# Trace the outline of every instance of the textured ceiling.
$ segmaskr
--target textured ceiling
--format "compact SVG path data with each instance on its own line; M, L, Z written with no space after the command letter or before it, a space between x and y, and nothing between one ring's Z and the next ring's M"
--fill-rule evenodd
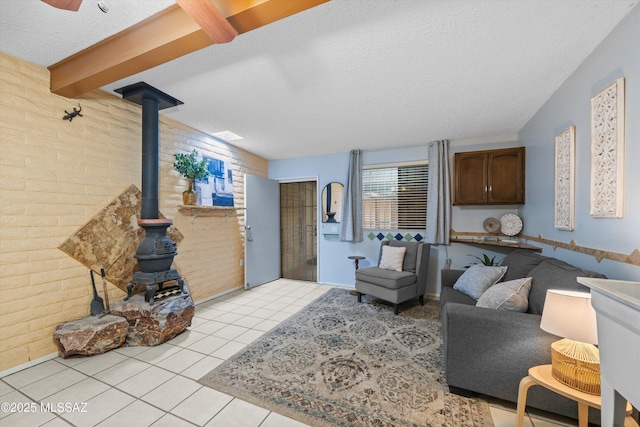
M175 0L102 0L109 8L109 12L105 14L97 6L98 0L84 0L78 12L72 12L55 8L38 0L0 0L0 47L2 51L43 66L49 66L130 26L174 4Z
M215 45L104 87L108 91L142 80L185 102L161 113L209 134L228 129L246 138L233 144L270 159L276 159L347 151L354 148L377 149L422 145L433 139L499 139L518 131L639 0L335 0L242 35L226 45ZM85 0L78 14L59 11L35 0L4 0L0 2L0 50L42 65L49 65L173 3L169 0L145 1L103 0L112 10L106 16L95 7L96 1Z

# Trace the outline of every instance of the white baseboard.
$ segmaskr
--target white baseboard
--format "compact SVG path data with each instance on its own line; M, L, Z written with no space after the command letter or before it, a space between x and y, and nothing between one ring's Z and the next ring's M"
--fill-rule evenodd
M244 289L244 285L241 285L224 291L217 294L212 295L194 302L195 305L198 305L204 303L213 299L218 298L225 295L235 291Z
M2 371L0 371L0 378L7 376L20 371L50 360L54 359L58 357L58 353L55 352L22 364Z
M316 282L320 285L327 285L341 288L350 289L355 289L355 284L352 285L348 284L340 283L326 282L322 281L324 282Z

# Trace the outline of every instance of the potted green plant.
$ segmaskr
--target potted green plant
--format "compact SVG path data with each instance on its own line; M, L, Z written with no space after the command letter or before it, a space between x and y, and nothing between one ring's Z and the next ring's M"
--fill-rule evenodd
M183 203L186 205L194 205L197 203L197 199L195 189L195 181L208 178L211 174L208 169L208 161L205 159L200 157L199 153L194 149L191 153L187 154L181 153L174 153L175 161L173 165L181 175L189 180L189 186L187 190L183 192Z
M501 260L495 262L496 256L489 258L489 256L483 253L482 258L477 256L472 256L475 258L480 262L473 262L470 264L464 267L464 268L468 268L474 265L478 264L482 264L486 266L496 266L500 264ZM473 255L468 255L471 256Z

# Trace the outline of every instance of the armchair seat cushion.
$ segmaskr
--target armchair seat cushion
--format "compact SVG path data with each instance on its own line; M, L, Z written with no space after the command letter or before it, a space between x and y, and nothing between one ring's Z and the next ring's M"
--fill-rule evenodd
M356 272L356 279L360 281L366 282L389 289L398 289L413 285L416 283L417 277L415 273L404 271L397 271L382 269L378 267L370 267L366 268L360 269Z

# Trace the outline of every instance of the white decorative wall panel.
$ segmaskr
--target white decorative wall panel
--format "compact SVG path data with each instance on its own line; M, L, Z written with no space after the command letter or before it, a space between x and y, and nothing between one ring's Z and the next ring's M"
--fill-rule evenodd
M623 184L624 160L624 78L621 77L591 98L591 206L590 213L592 217L613 218L621 218L623 214L624 199Z
M575 186L574 182L575 170L575 126L571 126L559 134L555 138L555 206L554 223L555 227L561 230L574 231L574 190Z

